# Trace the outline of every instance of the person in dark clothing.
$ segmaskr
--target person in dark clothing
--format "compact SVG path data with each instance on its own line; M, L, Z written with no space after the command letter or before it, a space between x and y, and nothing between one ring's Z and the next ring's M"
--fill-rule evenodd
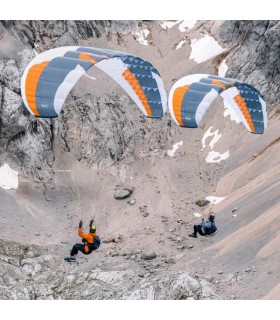
M215 216L212 214L210 214L208 219L206 223L204 220L204 214L202 214L202 220L201 224L197 225L194 225L194 232L188 236L192 237L197 238L197 233L198 233L202 236L204 236L209 235L213 233L217 230L214 220L215 220Z
M79 222L78 233L78 234L82 239L83 244L78 243L74 245L73 246L69 257L65 257L64 259L69 262L73 261L77 261L76 260L75 256L77 255L79 251L86 255L87 255L93 252L91 251L97 250L100 244L100 240L96 233L96 227L97 226L93 225L93 220L91 220L89 226L89 233L87 234L83 233L82 228L82 221Z

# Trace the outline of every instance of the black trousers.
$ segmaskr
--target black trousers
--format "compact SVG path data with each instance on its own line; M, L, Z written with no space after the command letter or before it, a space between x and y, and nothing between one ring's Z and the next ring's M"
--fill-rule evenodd
M205 236L206 235L202 232L202 228L201 225L194 225L194 235L197 235L198 232L201 236Z
M72 256L76 255L79 251L86 255L91 253L93 251L91 250L87 251L89 252L85 252L84 245L82 244L76 243L78 244L73 245L70 255L71 256Z

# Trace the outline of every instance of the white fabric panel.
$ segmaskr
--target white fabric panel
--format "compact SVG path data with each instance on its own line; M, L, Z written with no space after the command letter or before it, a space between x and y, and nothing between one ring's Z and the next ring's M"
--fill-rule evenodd
M174 122L178 125L180 125L175 116L172 103L173 97L174 91L172 95L170 93L168 99L169 111Z
M59 114L64 103L69 93L74 86L80 78L85 72L85 70L79 65L77 65L77 66L74 70L70 71L66 77L57 90L55 95L54 102L54 108L57 114Z
M33 65L38 64L45 61L49 61L53 59L53 58L65 56L63 55L68 51L75 51L81 46L64 46L66 47L61 47L53 49L48 50L38 55L29 63L28 68L32 67Z
M220 94L223 98L228 104L232 109L238 117L249 131L251 132L251 130L243 114L236 103L235 104L234 97L240 93L236 87L235 86L224 91Z
M30 112L30 113L34 115L34 114L31 110L28 104L26 96L25 87L26 78L29 70L33 65L41 63L45 61L49 61L54 58L56 57L63 56L66 52L70 50L73 51L77 50L80 46L68 46L66 47L62 47L49 50L46 51L36 56L35 57L28 65L25 70L21 79L21 94L25 105Z
M148 115L141 101L136 94L130 85L125 79L122 75L122 74L127 68L125 64L123 63L121 59L117 58L112 58L110 59L101 61L94 65L103 71L116 81L128 94L146 116Z
M153 77L155 80L157 84L159 91L162 103L163 113L163 115L166 111L167 107L167 95L165 90L163 81L161 77L157 74L153 72L151 72Z
M207 74L192 74L194 75L189 75L181 78L173 84L168 97L168 101L169 111L171 115L171 116L175 123L179 124L174 114L172 100L173 102L173 96L176 89L183 86L192 84L194 82L200 81L201 79L210 76Z
M259 100L262 106L263 115L264 123L264 131L267 127L268 121L268 118L266 108L266 102L261 98L263 97L259 96Z
M205 113L210 106L213 101L217 98L218 94L218 93L215 89L211 89L211 91L207 93L203 99L198 106L195 116L195 120L198 126L199 126L200 123Z

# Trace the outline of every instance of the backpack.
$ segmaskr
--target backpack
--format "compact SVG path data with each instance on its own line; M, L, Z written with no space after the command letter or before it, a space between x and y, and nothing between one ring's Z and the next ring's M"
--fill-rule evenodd
M95 249L94 250L98 249L101 243L101 241L99 237L100 236L96 236L94 239L94 245Z
M211 227L212 228L208 229L209 228L205 229L205 234L208 235L213 234L217 229L216 225L214 224L216 223L211 222Z

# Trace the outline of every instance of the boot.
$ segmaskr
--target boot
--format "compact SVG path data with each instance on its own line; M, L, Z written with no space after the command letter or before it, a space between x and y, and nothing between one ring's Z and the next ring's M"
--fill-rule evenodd
M76 258L72 256L67 256L69 257L65 257L64 260L70 262L75 262L76 260Z
M192 237L197 238L197 234L196 236L193 232L192 234L189 234L189 237Z

